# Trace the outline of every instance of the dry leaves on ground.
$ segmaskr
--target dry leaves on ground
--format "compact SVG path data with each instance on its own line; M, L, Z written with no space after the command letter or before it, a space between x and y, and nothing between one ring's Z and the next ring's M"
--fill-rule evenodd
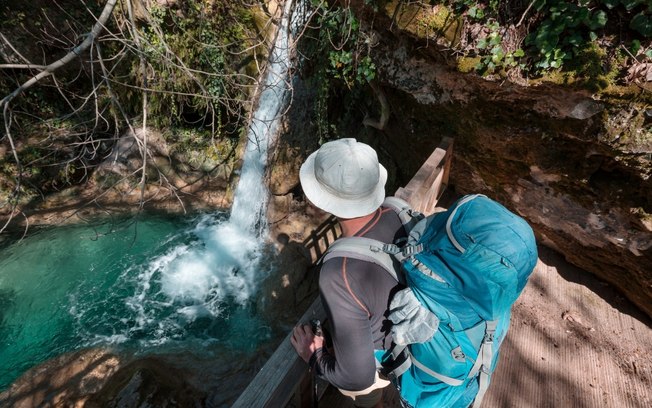
M652 63L637 63L632 65L628 70L627 82L648 82L652 81Z

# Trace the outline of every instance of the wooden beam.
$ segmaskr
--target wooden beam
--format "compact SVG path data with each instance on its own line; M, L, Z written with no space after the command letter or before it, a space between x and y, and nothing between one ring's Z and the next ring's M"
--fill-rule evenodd
M272 408L285 407L309 374L307 365L297 354L290 341L292 333L290 332L253 380L232 406L234 408L249 408L268 407ZM299 320L300 323L307 323L313 319L318 319L324 322L326 317L320 298L318 297Z
M439 199L447 186L452 158L453 139L445 136L440 144L425 162L406 186L398 189L394 195L405 200L415 209L426 215L431 214L434 210Z

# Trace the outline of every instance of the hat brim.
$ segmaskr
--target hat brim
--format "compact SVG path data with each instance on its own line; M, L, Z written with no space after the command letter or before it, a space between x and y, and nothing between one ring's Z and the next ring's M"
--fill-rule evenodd
M338 217L347 219L360 217L370 214L379 208L385 199L385 186L387 179L387 171L379 162L379 180L373 191L367 196L353 200L349 199L344 199L334 195L322 187L315 177L315 159L318 152L313 152L306 160L300 169L300 180L303 191L310 202L317 207Z

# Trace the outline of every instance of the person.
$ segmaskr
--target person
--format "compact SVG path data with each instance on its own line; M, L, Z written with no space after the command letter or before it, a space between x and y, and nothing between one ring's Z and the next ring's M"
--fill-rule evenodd
M377 374L375 354L383 352L391 347L392 339L389 329L391 325L387 317L390 300L393 294L402 288L392 276L380 266L369 262L344 257L329 259L321 266L319 281L319 293L327 315L332 341L332 349L325 346L323 337L313 335L311 326L302 324L294 328L291 341L298 354L309 364L316 374L336 387L345 395L353 399L354 405L361 407L382 407L382 389L391 383ZM377 154L373 148L352 138L345 138L326 143L308 157L300 168L300 182L306 197L312 205L337 217L344 237L362 236L392 243L406 235L396 211L382 207L388 171L379 163Z

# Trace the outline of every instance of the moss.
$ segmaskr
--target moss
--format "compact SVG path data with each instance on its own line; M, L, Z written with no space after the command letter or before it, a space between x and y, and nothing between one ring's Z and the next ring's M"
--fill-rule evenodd
M622 72L626 59L618 52L613 58L609 58L606 51L597 44L593 43L588 45L583 49L578 51L576 57L566 62L563 69L550 71L540 78L531 80L531 84L549 83L570 86L580 89L586 89L603 97L614 96L622 102L634 95L640 93L636 87L618 85L617 81ZM626 98L619 97L627 94Z
M467 73L471 72L475 70L475 66L481 61L481 57L477 56L478 57L461 57L457 59L457 67L458 71L463 73Z
M436 31L444 30L449 24L451 19L453 18L452 14L448 8L444 6L440 6L435 8L430 12L423 12L419 17L418 21L418 25L426 29Z
M391 1L384 8L386 15L395 20L399 28L423 39L443 38L447 41L449 46L454 46L459 43L463 26L461 19L453 14L445 5L429 6L425 6L420 3L405 3L398 1Z

